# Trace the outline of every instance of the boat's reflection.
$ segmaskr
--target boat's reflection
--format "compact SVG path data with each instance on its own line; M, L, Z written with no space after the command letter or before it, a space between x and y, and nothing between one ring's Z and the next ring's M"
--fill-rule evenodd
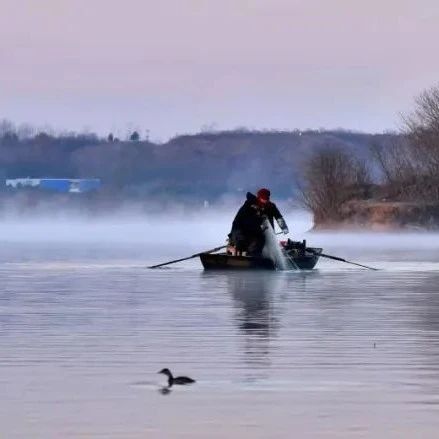
M279 301L282 297L282 287L285 283L283 276L275 272L256 271L250 272L218 272L205 274L205 276L215 276L219 282L225 285L232 299L235 311L233 319L239 332L239 340L242 345L241 350L245 355L244 359L252 376L246 377L250 380L265 378L271 363L270 356L272 340L276 337L280 326L281 307Z
M228 291L233 299L238 312L235 318L241 331L247 336L259 339L268 339L273 336L276 330L276 316L273 307L273 295L279 280L270 273L258 273L254 274L244 273L234 273L228 275L227 280Z
M233 273L228 276L227 280L228 290L233 300L236 311L234 319L242 335L243 346L242 348L245 355L245 360L251 373L248 380L264 378L271 364L270 355L271 339L276 336L279 326L279 321L274 306L274 292L279 282L272 273Z
M238 334L247 369L251 375L246 376L248 380L253 380L266 378L272 365L271 354L277 347L277 341L282 323L282 316L287 312L288 302L288 296L304 290L308 277L316 274L309 272L288 272L264 271L204 271L203 276L211 280L215 278L215 284L224 286L232 299L234 309L233 320L238 330Z

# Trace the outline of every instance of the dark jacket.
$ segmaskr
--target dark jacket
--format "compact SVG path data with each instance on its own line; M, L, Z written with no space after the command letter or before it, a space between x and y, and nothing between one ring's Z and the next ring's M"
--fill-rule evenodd
M275 204L269 201L264 207L259 206L257 202L257 197L249 192L247 192L245 203L241 207L236 215L232 225L232 233L238 231L245 235L253 235L261 234L262 232L261 226L265 217L268 219L272 227L274 227L274 219L282 218L282 216Z

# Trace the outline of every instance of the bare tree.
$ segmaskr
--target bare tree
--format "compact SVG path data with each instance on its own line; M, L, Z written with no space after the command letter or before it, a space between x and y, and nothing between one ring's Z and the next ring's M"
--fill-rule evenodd
M405 153L409 159L416 176L415 189L414 193L420 200L439 202L439 84L421 93L415 100L415 107L412 113L407 115L403 116L404 128L404 132L408 140L408 147Z
M14 133L16 132L16 128L14 124L10 121L6 119L2 119L1 121L0 119L0 137L1 137L6 134L10 133Z
M383 145L371 145L371 152L383 175L383 193L387 198L400 201L412 201L428 203L439 203L439 85L422 92L415 100L414 109L411 113L402 116L403 122L402 136L395 138L391 144Z
M415 197L417 176L416 162L412 156L413 151L408 143L406 138L394 138L391 143L385 145L373 143L370 148L372 157L378 165L382 174L381 178L383 197L398 200L406 200Z
M420 143L427 142L427 144L431 145L431 139L439 139L439 85L423 91L415 100L415 108L411 114L403 116L404 125L408 134L414 140Z
M342 207L345 202L357 198L364 198L366 189L370 186L370 176L365 162L338 148L332 148L315 152L303 166L303 181L301 189L303 203L313 212L315 224L338 222L342 216Z

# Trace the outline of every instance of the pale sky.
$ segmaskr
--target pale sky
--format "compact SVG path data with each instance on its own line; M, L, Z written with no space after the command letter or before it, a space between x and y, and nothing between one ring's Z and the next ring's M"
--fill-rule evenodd
M414 96L425 88L439 83L439 0L156 0L0 0L0 118L7 118L17 123L28 122L38 126L47 124L57 129L77 130L88 129L104 134L111 131L123 136L128 128L149 129L153 139L165 140L177 133L197 132L203 126L215 125L219 130L243 126L259 129L345 128L373 132L398 129L400 111L410 110Z

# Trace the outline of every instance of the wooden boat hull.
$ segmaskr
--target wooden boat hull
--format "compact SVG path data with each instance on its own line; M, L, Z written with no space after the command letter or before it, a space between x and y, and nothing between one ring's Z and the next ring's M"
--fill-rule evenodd
M267 258L246 256L235 256L224 253L210 254L212 253L204 253L199 256L204 269L209 270L275 270L276 268L272 260ZM322 249L313 248L316 253L306 252L299 253L294 255L290 253L290 256L294 261L298 268L302 270L310 270L314 268L318 261Z

